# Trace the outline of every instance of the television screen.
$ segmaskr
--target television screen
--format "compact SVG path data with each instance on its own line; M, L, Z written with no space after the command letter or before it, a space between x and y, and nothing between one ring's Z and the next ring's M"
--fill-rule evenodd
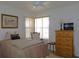
M74 24L72 23L64 23L63 26L64 30L73 30L74 28Z

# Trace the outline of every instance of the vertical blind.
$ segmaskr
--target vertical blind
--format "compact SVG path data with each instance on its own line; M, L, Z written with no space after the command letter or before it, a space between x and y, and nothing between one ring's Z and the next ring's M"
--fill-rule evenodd
M35 22L34 18L26 18L25 21L25 26L26 38L30 38L31 36L31 32L34 32L35 30Z
M31 32L39 32L40 34L40 38L47 39L49 39L49 17L43 17L41 18L34 18L36 19L32 18L26 18L25 24L26 28L26 38L30 38L31 36Z

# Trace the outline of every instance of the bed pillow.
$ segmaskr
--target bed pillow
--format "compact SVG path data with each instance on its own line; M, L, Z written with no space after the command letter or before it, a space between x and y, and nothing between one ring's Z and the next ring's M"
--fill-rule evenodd
M20 39L20 38L19 34L11 34L11 39L14 40Z

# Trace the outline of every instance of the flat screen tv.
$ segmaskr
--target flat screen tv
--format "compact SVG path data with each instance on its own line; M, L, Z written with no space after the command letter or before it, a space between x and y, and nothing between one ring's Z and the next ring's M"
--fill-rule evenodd
M73 30L74 28L74 23L64 23L63 26L64 30Z

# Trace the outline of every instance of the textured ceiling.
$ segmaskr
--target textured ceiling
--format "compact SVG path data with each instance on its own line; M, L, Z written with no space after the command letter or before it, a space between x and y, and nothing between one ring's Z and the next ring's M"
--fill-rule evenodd
M36 2L32 1L0 1L1 4L6 4L13 7L20 9L24 11L27 11L33 13L38 13L42 12L47 11L50 9L52 10L58 8L67 6L75 4L79 4L79 2L77 1L45 1L44 0L43 5L39 4L40 5L43 7L40 7L40 6L36 8L35 6L34 8L34 3Z

